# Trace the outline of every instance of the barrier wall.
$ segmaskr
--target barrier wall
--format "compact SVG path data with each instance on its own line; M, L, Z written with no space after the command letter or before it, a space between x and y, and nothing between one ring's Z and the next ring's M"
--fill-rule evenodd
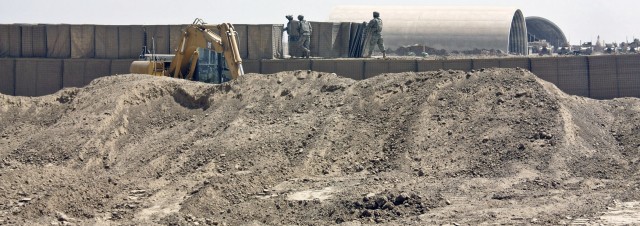
M54 93L65 87L81 87L86 85L96 78L112 75L129 73L129 67L135 59L121 59L117 60L101 59L53 59L31 58L0 58L0 89L0 93L5 94L21 96L40 96Z
M260 73L261 69L261 64L260 60L243 60L243 68L245 73Z
M138 58L142 50L143 45L144 41L144 31L142 26L129 25L127 26L118 26L118 35L119 39L118 48L118 59L133 59Z
M117 59L119 56L119 35L117 26L109 25L95 25L95 58L108 59Z
M418 72L417 62L414 60L395 60L391 61L381 60L383 61L377 60L365 60L364 63L364 79L369 78L385 73L389 73L412 72Z
M417 63L418 72L432 71L436 71L441 69L445 69L443 62L445 61L441 60L418 60Z
M349 61L341 60L336 60L335 65L336 71L333 73L346 77L358 80L361 80L365 78L364 75L364 60L347 60Z
M627 55L625 56L619 56L615 58L617 59L616 63L618 75L617 81L618 80L619 91L618 96L625 97L625 96L634 97L640 97L640 55Z
M96 59L95 60L91 60L87 61L87 65L86 65L85 69L84 84L88 84L93 80L97 78L111 75L111 60Z
M95 57L95 25L71 25L70 29L71 47L71 58L91 58Z
M117 60L111 60L111 69L109 74L111 75L128 74L130 73L130 69L131 63L135 60L131 59L119 59Z
M71 47L70 36L71 34L70 29L70 25L46 25L46 46L47 52L46 56L50 58L71 58Z
M13 42L9 39L10 35L9 31L12 26L10 25L0 25L0 57L10 57L10 52L11 44L15 43Z
M81 87L85 85L84 78L87 59L69 59L67 60L63 60L63 87Z
M248 57L247 59L269 59L278 58L282 56L282 37L283 25L268 25L247 25L247 31L248 41L247 45Z
M379 61L365 61L364 64L364 79L373 77L383 73L388 73L389 71L389 62Z
M314 24L318 27L313 29L316 34L311 36L318 38L318 43L317 50L312 50L312 56L315 56L327 58L337 58L340 54L340 50L342 49L341 42L338 38L339 32L341 27L341 23L318 22Z
M20 57L22 50L22 30L19 24L2 24L0 27L0 57Z
M473 69L477 70L481 69L490 68L496 67L496 68L500 67L500 61L497 59L473 59L472 61L473 65Z
M310 70L333 73L358 80L373 77L383 73L414 72L431 71L443 69L467 70L494 67L520 67L530 70L539 77L554 84L568 94L590 97L596 99L607 99L619 97L640 97L640 55L605 55L607 56L525 58L513 60L499 59L453 60L412 60L346 59L329 60L325 59L249 60L244 60L243 67L246 73L261 73L265 74L297 70ZM52 93L63 87L78 87L86 85L92 80L98 77L116 74L126 74L133 59L52 59L30 58L2 58L0 62L0 93L23 96L37 96Z
M22 96L39 96L54 93L62 88L62 61L54 59L16 59L15 64L15 95Z
M531 72L535 74L540 78L554 84L558 84L558 68L557 61L553 58L531 58Z
M607 56L603 57L588 57L589 63L589 73L590 81L589 81L591 97L598 99L606 99L618 97L620 96L618 91L619 87L618 87L617 64L615 56Z
M153 46L155 42L155 52L159 54L173 54L181 41L183 31L187 24L178 25L88 25L48 24L0 24L0 57L27 58L92 59L133 59L138 58L145 43L149 51L154 50ZM244 59L268 59L281 58L283 55L282 51L283 25L277 24L247 25L238 24L234 26L238 35L239 48L240 56ZM317 34L323 38L314 38L315 41L324 40L323 46L328 46L328 52L323 51L322 55L328 57L338 57L341 46L337 36L340 29L340 24L328 23L331 25L321 25L319 29L328 30L329 34ZM316 51L321 51L317 45Z
M335 61L331 60L314 60L311 66L311 70L320 72L324 72L331 73L336 72L336 66Z
M587 57L561 57L563 58L558 58L546 59L550 61L555 60L557 63L557 81L556 86L562 90L566 93L574 95L585 96L590 97L589 88L589 78L588 61Z
M175 53L175 52L178 48L178 46L182 37L182 33L186 25L169 25L169 31L170 35L169 42L170 53Z
M500 58L502 59L498 59L500 68L522 68L527 69L529 70L531 68L529 58Z
M311 65L312 61L311 60L299 59L297 60L288 60L286 61L290 61L285 64L285 69L286 71L305 70L311 70Z
M339 43L338 43L340 47L339 52L338 50L339 57L348 57L349 53L349 46L351 38L351 23L347 22L342 22L344 23L340 23L340 26L337 38Z
M149 25L143 27L143 31L147 31L146 40L146 44L151 51L155 46L155 52L161 54L167 53L171 53L174 51L170 51L170 40L171 42L170 33L170 25Z
M13 59L8 59L0 58L0 93L4 94L15 95L15 60Z
M270 61L261 61L261 63L260 72L264 74L270 74L279 72L286 71L286 66L285 68L286 61L278 60L274 60Z
M238 37L238 42L240 55L242 59L248 59L248 32L247 25L233 25L236 30Z
M472 60L470 59L462 59L460 60L449 60L443 61L443 65L444 69L460 70L465 71L469 71L473 69Z
M37 72L37 59L16 59L15 66L15 95L20 96L36 96Z
M319 56L320 43L320 39L318 38L322 32L320 29L320 24L324 22L312 22L314 21L310 22L310 23L313 29L312 30L310 45L311 56ZM301 43L298 44L301 45Z
M47 45L46 26L42 25L34 25L26 24L21 26L21 57L46 57L47 51Z

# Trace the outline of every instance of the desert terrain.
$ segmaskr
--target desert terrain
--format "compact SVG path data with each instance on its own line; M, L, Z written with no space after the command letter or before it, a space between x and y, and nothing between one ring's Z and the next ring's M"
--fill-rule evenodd
M358 81L330 73L295 71L267 75L249 74L228 83L216 85L142 75L125 75L102 77L83 88L66 88L54 94L40 97L17 97L0 94L0 225L420 225L532 224L537 225L579 224L586 225L640 224L640 100L633 98L598 100L568 95L524 69L483 69L469 72L451 71L386 74Z

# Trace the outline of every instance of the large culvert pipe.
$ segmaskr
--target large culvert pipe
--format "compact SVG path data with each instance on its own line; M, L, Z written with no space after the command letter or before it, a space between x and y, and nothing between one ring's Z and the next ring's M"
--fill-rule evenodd
M521 11L514 8L492 7L462 7L456 6L452 7L438 6L338 6L333 9L329 19L333 22L358 22L369 21L372 17L372 11L379 11L384 23L383 35L386 47L394 49L399 47L418 44L438 49L444 49L448 51L461 51L479 49L491 49L518 54L527 55L528 44L525 19Z

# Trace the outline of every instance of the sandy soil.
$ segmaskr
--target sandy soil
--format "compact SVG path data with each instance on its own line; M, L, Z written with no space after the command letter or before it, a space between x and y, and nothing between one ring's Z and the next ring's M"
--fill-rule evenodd
M640 103L638 99L593 100L564 94L553 85L522 69L489 69L466 73L459 71L386 74L359 82L329 73L298 71L266 75L250 74L226 84L214 85L140 75L125 75L100 78L83 88L64 89L52 95L34 98L0 95L0 225L361 225L380 224L384 225L571 224L639 224Z

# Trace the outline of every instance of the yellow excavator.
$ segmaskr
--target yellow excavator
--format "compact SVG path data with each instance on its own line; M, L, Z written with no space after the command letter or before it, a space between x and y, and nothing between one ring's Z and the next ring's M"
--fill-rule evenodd
M226 64L225 70L231 79L235 79L244 74L242 64L242 60L239 53L237 34L232 24L226 23L215 25L208 25L201 19L198 18L183 31L182 38L174 55L148 54L143 54L144 60L134 61L130 67L130 72L136 74L147 74L157 76L167 76L177 78L192 80L198 80L198 72L197 68L202 50L206 49L221 53L224 63L216 64L220 67ZM215 31L219 32L219 36Z

